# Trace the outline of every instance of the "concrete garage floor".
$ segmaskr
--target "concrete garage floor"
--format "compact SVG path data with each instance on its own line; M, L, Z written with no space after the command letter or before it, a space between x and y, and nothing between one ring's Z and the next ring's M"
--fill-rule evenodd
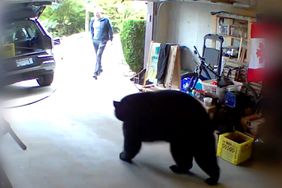
M116 40L113 46L108 46L104 60L104 73L97 82L91 77L94 63L93 50L90 41L81 35L77 35L65 40L59 50L64 59L58 62L56 80L53 86L42 91L42 95L47 95L57 89L50 98L30 106L8 110L7 115L13 127L28 147L26 153L20 150L10 137L2 138L2 154L7 174L15 188L133 188L178 188L197 187L201 188L208 187L201 179L207 176L195 165L192 170L195 176L181 176L171 173L168 168L173 162L169 152L169 145L164 143L143 145L142 151L135 160L135 165L130 165L120 161L118 155L122 148L123 139L121 129L121 122L115 119L113 112L112 100L117 100L130 93L137 92L136 88L129 82L129 78L124 75L129 73L127 69L120 61L120 46ZM222 172L221 184L216 187L229 188L252 188L277 187L282 181L274 176L281 177L280 168L267 170L265 166L254 164L247 166L237 167L219 159ZM37 84L33 81L13 85L13 92L21 91ZM16 103L29 101L32 97L32 93L21 101L18 96Z

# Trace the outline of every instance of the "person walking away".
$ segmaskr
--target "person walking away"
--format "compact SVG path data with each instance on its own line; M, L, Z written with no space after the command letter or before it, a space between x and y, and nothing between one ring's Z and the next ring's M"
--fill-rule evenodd
M91 20L90 25L90 30L94 47L96 55L96 62L95 71L93 76L96 80L98 77L102 72L103 71L102 66L102 56L107 43L110 39L111 42L113 39L113 30L111 25L111 21L107 18L103 16L103 12L100 9L96 9L94 16Z

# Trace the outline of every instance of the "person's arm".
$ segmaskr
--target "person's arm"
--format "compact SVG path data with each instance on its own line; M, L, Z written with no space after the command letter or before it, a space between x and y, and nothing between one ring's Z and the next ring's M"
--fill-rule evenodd
M108 19L109 30L108 31L109 38L112 42L113 38L113 30L112 25L110 20Z
M94 27L93 26L94 22L94 18L92 18L90 22L89 28L91 35L92 39L94 36Z

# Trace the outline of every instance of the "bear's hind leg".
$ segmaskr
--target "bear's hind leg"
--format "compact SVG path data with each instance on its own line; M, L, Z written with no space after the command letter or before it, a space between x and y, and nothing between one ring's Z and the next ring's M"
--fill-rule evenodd
M173 158L176 163L176 165L174 165L170 166L170 168L174 173L179 174L188 174L193 165L193 156L191 152L184 143L185 142L172 142L170 145L171 153Z
M125 161L126 162L131 163L133 158L138 154L141 148L142 143L140 139L139 139L133 134L128 131L124 130L124 148L123 152L121 152L119 156L121 160Z

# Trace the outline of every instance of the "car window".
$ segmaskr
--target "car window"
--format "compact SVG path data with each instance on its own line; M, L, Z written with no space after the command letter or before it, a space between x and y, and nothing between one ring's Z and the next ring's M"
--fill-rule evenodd
M0 50L3 51L3 56L6 57L11 57L23 54L34 52L43 51L44 47L42 40L42 33L38 26L33 20L24 20L20 21L16 21L5 25L3 30L3 34L0 37L0 43L2 47L3 45L4 50Z
M5 44L10 43L14 43L22 41L30 40L38 38L40 35L40 31L39 29L33 21L16 21L18 22L14 22L8 25L4 28L4 33L1 38L1 42Z

